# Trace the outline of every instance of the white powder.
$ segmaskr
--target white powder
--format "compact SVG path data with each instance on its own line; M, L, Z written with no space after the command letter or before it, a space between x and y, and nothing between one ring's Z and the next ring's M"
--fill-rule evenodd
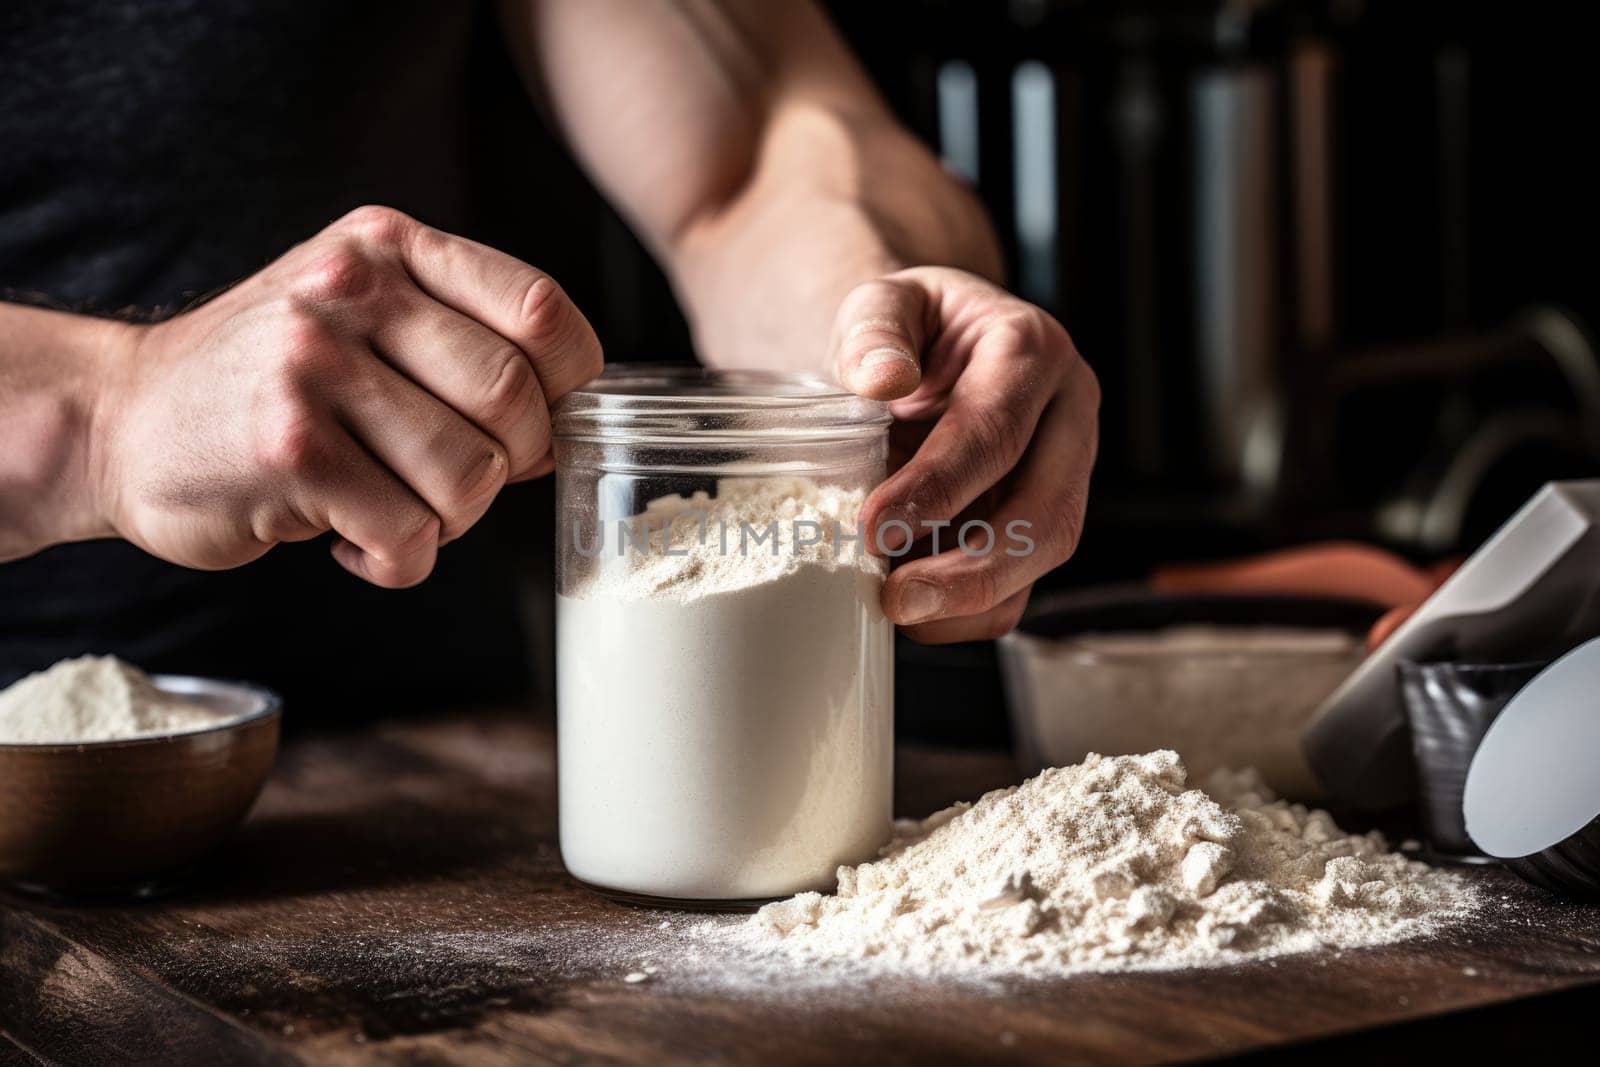
M28 675L0 693L0 743L78 743L128 739L203 729L217 723L219 714L203 706L162 691L141 670L113 656L86 656L58 662L47 670Z
M1306 950L1374 945L1423 935L1470 912L1475 897L1465 880L1388 852L1380 835L1347 836L1326 813L1275 800L1254 772L1218 773L1207 783L1211 793L1186 788L1186 771L1175 752L1161 751L1139 756L1091 756L1080 765L1048 770L1023 784L897 827L895 837L878 861L839 869L837 894L806 893L764 907L747 922L733 927L705 924L700 936L813 969L840 968L931 976L1070 973L1083 970L1157 969L1224 964Z
M799 479L723 479L715 495L658 498L631 520L640 535L648 522L650 551L616 554L614 542L575 595L558 596L558 776L561 849L569 871L589 883L625 892L690 899L759 898L830 886L837 866L870 858L890 836L892 768L892 629L879 608L882 567L849 539L864 494ZM776 522L777 542L740 545L744 522L764 532Z

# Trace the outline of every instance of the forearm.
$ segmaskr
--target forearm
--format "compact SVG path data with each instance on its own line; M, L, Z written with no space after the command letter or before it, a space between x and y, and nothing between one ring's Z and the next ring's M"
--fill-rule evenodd
M685 230L666 261L693 324L702 357L715 364L821 370L830 348L829 332L842 299L855 285L910 265L955 266L997 281L1002 271L994 234L975 199L948 175L920 144L877 108L852 116L824 103L802 99L778 108L765 122L748 181L724 203L712 205Z
M134 327L96 318L0 303L0 561L22 557L57 543L111 535L95 501L95 426L98 400L109 363Z
M501 0L506 32L531 88L545 99L585 167L634 225L666 267L693 322L702 356L715 363L819 368L839 301L853 285L902 265L931 264L961 267L993 279L1000 269L995 239L977 204L893 118L818 8L801 0L687 0L648 4L630 0Z

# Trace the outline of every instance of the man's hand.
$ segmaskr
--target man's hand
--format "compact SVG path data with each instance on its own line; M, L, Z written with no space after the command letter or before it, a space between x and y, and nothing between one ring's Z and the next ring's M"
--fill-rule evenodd
M333 556L349 571L381 587L409 587L431 573L437 548L473 526L505 483L546 473L552 466L548 404L601 371L602 350L587 320L548 275L488 247L429 228L393 210L369 206L353 212L223 295L167 322L135 329L122 357L108 362L91 441L91 467L104 520L116 533L170 562L216 570L248 563L280 542L301 541L334 530Z
M910 559L894 569L884 589L884 611L917 641L940 643L992 638L1013 629L1024 610L1033 581L1069 558L1078 543L1097 444L1098 383L1061 325L1046 313L973 274L946 268L923 267L904 270L854 288L840 306L832 343L835 372L844 386L865 397L892 401L891 461L898 469L869 497L862 515L863 530L881 532L883 547L903 555L903 528L884 525L896 519L910 525L919 543L939 534L940 553ZM964 554L954 543L962 523L975 519L988 522L995 540L981 556L986 536L976 528L968 541L975 555ZM1006 531L1020 519L1034 548L1022 555Z

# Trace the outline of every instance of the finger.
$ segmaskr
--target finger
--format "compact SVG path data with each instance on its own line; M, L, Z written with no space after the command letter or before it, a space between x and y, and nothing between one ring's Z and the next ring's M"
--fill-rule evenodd
M341 537L337 537L330 543L330 552L337 563L349 573L381 588L398 589L410 588L421 583L431 572L436 561L437 542L428 554L401 561L381 558Z
M973 554L954 549L895 568L884 586L884 612L899 625L912 625L937 619L979 615L1010 598L1069 557L1077 546L1096 447L1096 400L1081 390L1067 389L1043 417L1035 442L1017 472L1011 490L987 522L994 541L990 545L980 527L965 539Z
M332 550L337 561L348 570L374 584L391 589L417 584L431 572L436 554L441 520L420 498L376 460L356 440L340 429L325 429L299 444L295 468L299 473L288 493L290 508L313 527L339 533Z
M474 241L433 229L389 208L361 208L342 219L342 225L372 246L394 250L411 277L424 292L512 342L530 358L549 404L600 373L603 365L601 346L588 321L550 276L511 256Z
M832 362L839 381L849 390L869 399L889 400L909 395L921 381L921 357L924 341L931 331L927 319L932 310L925 287L915 282L890 278L872 281L855 287L842 302L834 324Z
M385 361L500 443L509 462L508 479L523 478L550 453L551 425L546 398L534 366L523 350L492 330L438 302L407 282L391 292L389 313L378 315L370 340Z
M973 641L992 640L1012 631L1021 619L1027 605L1031 591L1031 586L983 613L973 616L937 620L907 627L902 631L911 639L923 644L946 644Z
M1068 361L1052 347L1066 343L1064 335L1053 339L1033 327L1031 318L992 322L974 344L970 365L953 387L950 404L913 457L873 492L864 509L865 530L882 532L881 547L878 536L869 537L869 551L898 551L906 542L905 526L887 526L896 520L909 526L916 540L926 532L928 522L951 520L1013 469L1030 442Z
M411 489L441 519L440 542L456 539L480 518L506 482L509 464L506 448L374 355L355 361L352 378L344 382L333 400L338 416L349 431L379 461Z

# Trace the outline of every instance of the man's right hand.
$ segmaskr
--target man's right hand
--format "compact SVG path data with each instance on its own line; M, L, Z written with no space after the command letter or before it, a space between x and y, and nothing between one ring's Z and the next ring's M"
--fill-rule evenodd
M334 530L333 555L347 570L381 587L409 587L431 573L437 548L473 526L505 483L538 476L552 469L549 404L602 370L602 349L589 323L550 276L486 246L435 230L390 209L366 207L356 210L224 294L169 321L133 329L127 351L106 370L94 419L89 468L104 520L118 535L171 562L203 569L231 568L258 558L278 542L300 541Z

